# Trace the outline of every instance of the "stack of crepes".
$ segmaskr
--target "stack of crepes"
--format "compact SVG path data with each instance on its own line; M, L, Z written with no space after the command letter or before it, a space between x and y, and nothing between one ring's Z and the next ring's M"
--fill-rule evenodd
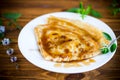
M91 25L86 23L79 20L75 20L63 18L53 17L55 16L50 16L48 19L47 24L41 25L36 26L34 30L38 46L41 54L44 58L46 60L48 60L58 62L62 62L77 61L87 59L95 56L101 53L100 50L101 46L102 48L102 43L104 43L108 44L109 42L109 41L105 39L102 33L102 31Z

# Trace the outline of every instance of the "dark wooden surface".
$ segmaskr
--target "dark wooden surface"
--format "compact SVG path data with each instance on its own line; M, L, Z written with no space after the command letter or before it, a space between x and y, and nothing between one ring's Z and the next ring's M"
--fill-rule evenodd
M113 58L106 64L98 69L87 72L76 74L63 74L51 72L44 70L35 66L26 60L22 55L19 49L18 48L18 36L20 31L6 26L6 37L8 37L12 39L12 43L8 46L15 49L15 51L14 55L18 57L18 63L20 66L19 70L17 70L15 69L15 65L10 62L9 57L6 53L6 47L0 45L0 80L119 80L120 76L120 39L118 42L118 47L116 52ZM120 14L119 14L116 16L112 16L109 12L108 8L107 7L111 2L111 0L0 0L0 13L9 12L18 12L22 14L22 16L18 21L18 22L23 28L25 24L26 24L31 20L35 18L40 15L48 13L53 12L63 11L72 7L78 7L79 2L82 1L84 4L85 5L91 4L94 9L100 12L103 16L100 20L104 21L107 24L112 28L116 35L116 36L120 35ZM4 23L6 22L4 19ZM6 25L5 23L4 25Z

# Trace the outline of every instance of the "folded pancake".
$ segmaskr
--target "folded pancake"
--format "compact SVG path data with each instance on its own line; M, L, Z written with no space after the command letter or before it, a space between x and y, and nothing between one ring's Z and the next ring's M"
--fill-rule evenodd
M34 29L37 41L40 51L41 55L47 60L59 62L65 62L72 61L81 60L85 59L90 58L99 54L100 54L100 51L101 45L103 42L108 43L108 42L103 36L101 31L96 28L92 26L77 20L72 20L61 18L53 17L49 17L48 20L48 24L43 25L39 25Z

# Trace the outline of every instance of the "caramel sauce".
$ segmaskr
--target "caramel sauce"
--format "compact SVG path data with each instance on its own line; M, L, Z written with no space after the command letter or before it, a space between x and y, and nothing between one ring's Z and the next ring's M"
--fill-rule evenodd
M89 59L89 62L97 62L93 59Z
M54 67L61 67L62 65L62 63L58 63L54 64Z
M44 29L43 32L41 42L42 40L43 47L45 51L49 54L54 57L56 56L60 56L58 55L60 54L64 56L66 55L61 54L59 51L55 52L51 52L51 50L54 46L55 50L57 50L56 46L57 46L64 43L72 41L72 39L69 39L67 40L65 35L61 35L61 36L56 38L60 39L56 42L53 41L53 43L51 43L52 45L51 47L49 43L51 42L48 43L47 41L48 35L46 35L47 31L52 31L57 30L61 32L71 32L75 35L72 36L76 35L77 35L77 36L81 41L81 42L87 46L84 51L83 49L79 50L82 51L79 53L86 53L90 50L92 49L93 50L92 48L94 47L92 47L88 44L84 38L82 38L82 35L86 35L89 34L85 31L81 29L78 30L82 33L77 33L76 31L66 30L68 29L63 29L60 27L59 29L59 26L55 27L49 26L49 27ZM55 32L56 33L50 34L55 36L59 34ZM70 51L66 50L65 49L65 53L68 53ZM90 37L86 36L89 40L92 40ZM95 44L94 40L93 41ZM87 51L87 52L83 52L86 51ZM76 48L78 48L77 46Z
M81 62L83 63L82 64L86 65L86 66L90 65L91 62L90 62L86 60L85 60Z
M64 63L63 67L67 68L72 67L81 67L81 65L79 63L75 62L73 63Z
M86 60L78 61L74 62L73 60L73 62L65 63L56 63L55 62L54 67L62 67L66 68L75 67L82 67L84 64L84 66L88 66L92 63L97 62L93 59L88 59Z

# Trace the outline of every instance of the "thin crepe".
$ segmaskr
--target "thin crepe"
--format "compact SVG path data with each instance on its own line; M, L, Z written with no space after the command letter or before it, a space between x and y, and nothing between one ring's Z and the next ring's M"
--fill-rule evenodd
M40 50L41 55L47 60L61 62L76 61L90 58L95 56L101 53L100 52L101 45L103 42L107 43L108 41L103 37L102 33L103 32L98 29L90 25L78 20L72 20L63 18L59 18L52 16L48 18L48 23L44 25L38 25L34 30L36 37L37 42Z

